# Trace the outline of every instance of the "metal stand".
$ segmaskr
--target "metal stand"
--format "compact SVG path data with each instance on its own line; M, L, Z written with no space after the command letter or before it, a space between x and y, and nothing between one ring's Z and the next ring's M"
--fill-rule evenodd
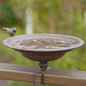
M39 65L41 70L40 73L35 73L34 76L34 86L41 86L42 80L42 78L43 74L52 69L53 68L46 68L48 67L48 63L46 62L40 62ZM42 85L45 86L45 84Z

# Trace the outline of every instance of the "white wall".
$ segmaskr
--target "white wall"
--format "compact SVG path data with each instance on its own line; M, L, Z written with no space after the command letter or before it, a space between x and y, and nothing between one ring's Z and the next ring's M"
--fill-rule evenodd
M26 25L25 30L26 34L33 34L33 23L32 10L30 9L26 9L25 14Z

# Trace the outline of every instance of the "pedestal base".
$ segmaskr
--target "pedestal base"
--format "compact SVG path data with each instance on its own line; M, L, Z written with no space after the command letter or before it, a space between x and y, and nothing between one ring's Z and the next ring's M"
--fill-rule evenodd
M46 71L48 66L48 62L40 62L39 64L41 72L42 72Z

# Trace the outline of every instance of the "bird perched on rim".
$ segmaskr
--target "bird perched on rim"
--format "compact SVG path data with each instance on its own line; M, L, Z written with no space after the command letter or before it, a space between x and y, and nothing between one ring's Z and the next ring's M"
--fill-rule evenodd
M16 30L16 28L11 29L7 28L2 28L5 30L11 35L9 36L13 36L15 34Z

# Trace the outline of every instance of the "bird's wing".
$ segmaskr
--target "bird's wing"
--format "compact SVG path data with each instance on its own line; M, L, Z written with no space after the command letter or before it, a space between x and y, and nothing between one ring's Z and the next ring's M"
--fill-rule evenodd
M2 28L5 30L9 33L12 33L12 29L6 28Z

